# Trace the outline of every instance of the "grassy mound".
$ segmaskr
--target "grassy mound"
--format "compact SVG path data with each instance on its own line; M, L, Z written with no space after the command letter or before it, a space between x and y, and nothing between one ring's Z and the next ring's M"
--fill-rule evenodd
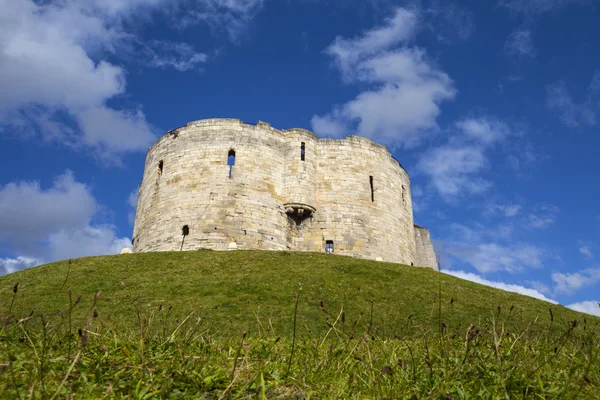
M99 291L103 291L95 306L104 321L121 328L132 328L138 325L138 314L148 315L160 309L167 310L172 320L183 319L191 313L205 321L205 327L226 336L236 336L243 332L266 330L281 336L290 335L296 294L300 294L297 319L300 332L318 332L329 329L327 324L343 316L345 326L367 327L385 338L418 330L439 329L441 322L457 330L464 330L470 323L479 326L497 312L511 315L509 322L519 331L531 325L533 329L553 326L563 330L571 320L582 319L584 315L560 306L455 278L432 270L324 254L257 251L233 251L229 252L195 251L190 252L146 253L84 258L45 265L0 277L0 312L5 314L13 301L11 312L16 315L27 315L32 311L50 313L64 313L69 307L68 289L72 290L72 302L80 293L83 300L73 311L73 320L79 324L90 310L91 299ZM18 282L18 291L14 300L12 290ZM587 316L588 320L599 321L593 317Z
M197 251L84 258L37 267L0 278L0 398L129 398L134 399L235 398L349 398L465 399L470 398L596 398L600 380L600 320L548 303L454 278L431 270L330 255L298 253Z

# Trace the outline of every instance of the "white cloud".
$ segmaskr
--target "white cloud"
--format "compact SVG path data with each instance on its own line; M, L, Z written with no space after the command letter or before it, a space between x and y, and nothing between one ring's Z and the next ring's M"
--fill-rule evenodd
M480 117L478 118L467 118L459 121L455 124L457 131L455 135L449 139L447 143L438 147L430 149L423 154L417 164L417 171L429 177L431 184L445 200L450 201L462 195L469 194L480 194L485 192L493 185L488 181L480 176L490 165L486 152L496 143L500 142L512 134L511 130L508 125L496 119L488 117Z
M528 296L555 304L558 304L555 300L548 298L537 290L531 288L527 288L523 286L496 281L491 281L484 278L479 275L472 273L462 271L446 270L442 270L441 272L463 279L511 292L517 293Z
M489 162L485 156L482 148L478 146L465 146L447 145L430 150L423 155L417 165L417 169L430 177L432 185L434 186L442 197L453 197L465 193L482 193L490 188L491 183L481 178L475 177L472 175L479 172L489 167Z
M331 56L345 83L360 83L369 85L370 89L363 91L355 99L335 108L324 116L313 115L312 122L313 129L317 134L340 136L355 129L357 134L368 137L385 144L411 147L421 142L426 134L437 128L436 119L440 112L440 103L454 98L456 92L452 80L431 61L423 49L416 47L408 47L408 42L416 35L419 19L418 12L398 7L395 13L383 26L374 28L363 33L360 37L353 39L337 37L324 53Z
M590 246L582 246L578 248L579 252L583 254L589 258L593 258L593 255L589 247Z
M91 222L101 208L97 203L87 186L76 180L71 172L67 172L56 178L51 188L42 188L39 182L20 182L8 184L0 188L0 243L19 256L11 259L4 259L2 263L6 271L72 257L118 253L122 248L131 246L129 238L121 238L117 236L115 227L106 224L98 225Z
M106 159L113 158L118 161L123 153L146 150L155 139L157 131L146 119L140 108L132 110L109 106L108 102L126 93L126 71L113 61L128 48L138 49L141 53L133 58L147 65L162 68L170 67L182 71L196 69L206 61L206 55L198 52L187 44L156 41L144 46L131 32L132 28L149 21L153 12L159 11L176 19L183 13L188 16L201 13L202 17L193 23L227 21L227 29L232 34L242 29L252 16L262 5L262 0L178 0L172 3L165 0L74 0L67 1L0 0L0 94L0 132L38 132L44 139L57 141L71 147L87 148ZM109 62L107 55L115 56Z
M575 303L565 306L576 311L586 313L591 315L600 316L600 302L596 301L585 301L581 302Z
M594 285L600 281L600 268L589 268L573 273L564 273L556 272L551 275L554 285L555 292L560 293L572 293L581 288Z
M551 205L546 204L542 204L535 207L534 211L527 215L527 219L523 222L523 226L524 226L530 229L540 229L542 230L547 228L551 225L555 223L557 215L560 211L558 207Z
M533 44L531 33L529 30L517 29L510 34L507 39L505 43L504 50L507 55L513 57L535 57L535 50Z
M481 118L467 118L459 121L455 124L463 134L470 138L474 139L484 145L490 145L505 138L510 135L510 128L504 123L498 120L487 117L483 117Z
M92 256L110 254L118 254L124 248L131 248L131 239L125 238L120 238L116 235L115 228L109 225L95 226L88 225L82 228L58 231L49 235L48 239L49 259L58 260L88 256Z
M457 243L453 246L446 249L449 254L455 257L467 262L480 272L485 273L500 271L517 272L526 268L538 268L542 266L542 259L544 252L539 247L525 243L518 242L505 245L494 243L482 243L461 245Z
M501 225L497 227L493 227L477 224L473 227L462 224L452 224L444 239L440 241L439 252L443 255L450 256L443 265L450 268L456 260L468 263L481 273L486 273L503 271L513 273L520 272L529 268L540 268L543 264L544 259L550 255L545 249L533 244L513 239L514 228L510 225Z
M38 5L30 0L17 1L0 0L3 13L0 17L0 84L3 88L0 97L0 116L10 123L18 119L19 111L38 106L48 115L64 111L73 119L84 120L101 110L110 117L109 125L125 126L132 124L132 114L115 110L106 106L107 100L125 92L125 75L123 69L104 60L94 61L89 54L91 43L111 42L118 35L117 31L106 26L105 22L98 16L88 14L75 2ZM88 146L95 150L101 149L116 153L146 148L154 139L153 130L141 115L134 115L135 129L121 134L117 131L107 135L99 134L98 129L92 131L89 125L81 125L81 135L69 135L58 131L59 137L52 137L73 145ZM43 136L48 133L42 129Z
M546 107L559 113L561 121L566 125L570 127L589 126L596 126L600 109L600 102L598 95L600 92L600 71L596 71L593 76L591 81L588 86L583 100L578 102L573 99L564 81L559 81L546 87Z
M34 258L20 256L15 258L0 258L0 275L7 274L26 268L36 266L42 264L42 260Z
M554 224L555 220L553 216L542 216L534 214L529 214L528 218L529 220L529 227L536 229L544 229L548 227L553 224Z
M200 70L202 65L207 62L208 56L204 53L197 52L192 46L186 43L174 43L166 41L153 41L146 49L148 56L148 65L155 67L164 69L169 67L181 72L192 70Z
M39 241L46 237L52 232L64 229L73 229L82 228L88 225L92 217L97 211L97 204L86 185L76 181L72 172L68 171L54 179L52 188L42 189L39 182L24 182L10 183L0 188L0 241L8 241L19 246L25 243Z

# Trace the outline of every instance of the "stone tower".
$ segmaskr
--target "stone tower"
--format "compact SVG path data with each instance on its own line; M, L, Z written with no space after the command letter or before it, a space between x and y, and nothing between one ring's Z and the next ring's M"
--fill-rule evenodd
M345 139L319 139L312 132L302 129L278 130L263 122L251 125L236 119L209 119L191 122L162 136L148 151L142 182L140 186L133 236L133 252L192 250L202 248L218 250L253 249L325 252L437 268L429 235L414 226L409 176L399 162L392 157L387 148L363 137L350 136Z

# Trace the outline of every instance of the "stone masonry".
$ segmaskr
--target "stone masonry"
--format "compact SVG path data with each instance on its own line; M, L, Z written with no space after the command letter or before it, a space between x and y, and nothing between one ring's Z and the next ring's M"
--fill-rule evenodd
M336 254L437 268L428 230L414 226L409 176L399 162L392 157L387 148L363 137L349 136L345 139L320 139L312 132L302 129L279 130L262 121L253 126L236 119L210 119L191 122L162 136L148 151L142 182L139 189L133 240L133 252L193 250L203 248L218 250L254 249L324 252L330 249Z

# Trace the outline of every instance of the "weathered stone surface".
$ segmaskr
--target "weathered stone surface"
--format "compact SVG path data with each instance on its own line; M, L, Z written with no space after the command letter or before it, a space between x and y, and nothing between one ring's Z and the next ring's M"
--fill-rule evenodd
M426 229L420 226L416 225L414 227L414 237L416 249L415 265L421 267L427 267L432 268L438 270L438 266L436 256L433 245L430 238L430 232Z
M133 236L134 252L205 249L228 250L235 246L239 249L291 250L325 252L326 241L333 241L336 254L410 264L417 264L410 183L408 174L383 146L363 137L350 136L345 139L318 139L313 133L303 129L278 130L263 122L253 125L234 119L210 119L191 122L162 136L148 151L143 180L139 189L137 210ZM229 178L228 153L235 150L235 164ZM190 232L183 238L183 228L186 224ZM304 161L300 158L303 143Z

